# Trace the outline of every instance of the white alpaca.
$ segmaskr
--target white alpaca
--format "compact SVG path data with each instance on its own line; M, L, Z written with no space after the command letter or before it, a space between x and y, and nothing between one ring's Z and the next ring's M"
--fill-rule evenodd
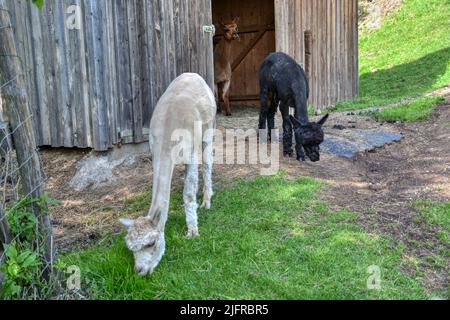
M212 151L213 135L211 134L215 124L216 106L214 95L202 77L196 74L185 73L173 81L159 101L154 111L150 127L150 147L152 152L153 178L152 201L148 216L141 217L136 220L120 219L121 223L128 228L128 233L125 239L128 248L134 253L135 263L135 271L142 276L153 272L164 254L165 250L165 243L164 230L168 215L172 176L177 160L173 155L173 149L180 145L178 141L172 141L175 132L184 132L194 137L196 131L200 131L201 137L200 145L203 149L203 165L204 187L202 207L210 209L212 193ZM186 175L184 185L184 203L188 230L187 237L194 237L199 236L197 217L198 168L199 164L198 157L194 143L190 143L190 160L186 161Z

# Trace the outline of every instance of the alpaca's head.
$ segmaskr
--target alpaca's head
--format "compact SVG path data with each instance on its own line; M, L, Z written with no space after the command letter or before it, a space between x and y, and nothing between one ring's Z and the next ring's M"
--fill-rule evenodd
M311 122L303 124L292 116L290 118L292 123L294 127L295 137L296 143L301 143L305 152L308 157L312 162L316 162L320 160L320 145L324 140L324 136L323 127L329 116L327 113L318 123ZM298 159L303 161L306 159Z
M221 22L221 25L224 33L224 37L228 40L240 40L239 33L238 25L239 17L235 18L231 21L227 22Z
M165 250L165 241L163 232L158 230L151 219L148 217L141 217L136 220L126 219L120 219L120 222L127 228L128 233L125 239L127 247L133 252L135 263L135 271L142 276L152 273L161 260Z

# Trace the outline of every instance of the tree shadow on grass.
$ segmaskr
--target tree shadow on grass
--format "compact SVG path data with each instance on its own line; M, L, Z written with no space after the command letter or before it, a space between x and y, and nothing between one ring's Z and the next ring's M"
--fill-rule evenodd
M382 70L371 73L366 73L360 76L360 99L383 100L396 100L411 96L417 96L422 95L432 90L441 87L450 82L450 72L448 71L450 58L450 47L448 47L432 53L412 62L399 65L386 70ZM441 79L446 73L447 83Z

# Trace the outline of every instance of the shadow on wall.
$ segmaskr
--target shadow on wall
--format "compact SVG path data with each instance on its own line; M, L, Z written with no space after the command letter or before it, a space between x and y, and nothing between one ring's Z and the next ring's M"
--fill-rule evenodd
M439 84L438 82L441 77L447 73L450 73L449 67L450 55L450 46L411 62L396 66L390 69L366 73L360 76L360 98L383 99L398 99L413 95L420 95L450 83L450 74L447 75L449 81Z

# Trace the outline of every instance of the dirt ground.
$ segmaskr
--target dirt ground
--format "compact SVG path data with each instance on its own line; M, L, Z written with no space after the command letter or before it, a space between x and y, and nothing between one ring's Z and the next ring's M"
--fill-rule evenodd
M406 246L405 255L413 256L423 261L424 278L423 283L430 290L448 288L450 260L447 256L446 268L437 268L426 263L428 257L433 256L438 248L436 234L432 227L417 222L417 213L411 204L411 200L420 199L439 201L450 201L450 104L438 108L434 117L424 122L414 123L381 124L369 118L349 113L333 113L325 128L330 131L336 124L352 128L365 129L381 128L403 134L403 140L376 150L357 155L354 159L340 158L323 152L321 161L317 163L306 162L300 163L291 159L282 159L281 168L287 172L288 177L309 176L325 181L327 186L319 197L328 203L333 210L349 209L359 214L358 222L370 232L387 234L397 242L401 242ZM124 201L150 189L151 173L151 160L147 157L142 157L132 166L119 167L115 171L117 179L114 184L97 189L76 192L68 185L76 170L77 163L86 155L88 151L52 149L43 151L43 161L49 180L47 187L48 192L62 203L52 209L55 228L55 237L60 250L69 250L75 247L86 247L98 242L107 234L122 232L116 220L123 213ZM231 166L217 165L214 169L215 189L226 187L236 178L251 178L260 174L260 166L236 165ZM218 117L218 128L254 128L257 123L257 109L235 108L233 118ZM173 183L175 189L180 189L183 182L183 168L177 168ZM405 272L413 273L405 264ZM418 241L420 245L411 245Z

